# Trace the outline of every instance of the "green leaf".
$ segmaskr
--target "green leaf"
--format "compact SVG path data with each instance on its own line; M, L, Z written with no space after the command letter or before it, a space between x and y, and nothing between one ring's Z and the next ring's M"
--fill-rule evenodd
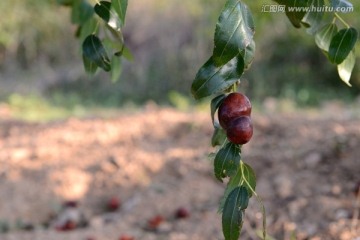
M240 149L238 145L231 143L227 143L224 147L219 150L214 160L214 170L215 176L218 180L222 181L222 178L235 175L240 163Z
M237 170L236 174L231 177L230 178L226 188L223 196L221 200L220 199L219 210L217 211L222 212L223 210L223 208L225 204L225 202L231 192L237 187L241 186L242 182L243 184L242 172L240 166L239 166Z
M285 5L285 11L288 18L293 25L295 27L300 29L301 25L302 20L307 12L306 8L309 4L309 0L274 0L277 2L282 5Z
M307 30L308 33L313 34L317 31L321 23L322 19L324 15L324 11L310 11L308 12L307 12L302 20L302 23L305 23L309 25L310 26ZM310 7L317 8L315 9L323 7L325 4L324 0L311 0Z
M91 18L94 12L93 7L85 0L78 0L73 3L73 4L71 16L72 23L82 25Z
M349 86L351 86L350 82L349 82L351 77L352 71L355 65L356 58L354 49L353 51L351 51L343 62L337 66L338 72L341 79Z
M216 66L214 62L212 57L201 67L196 76L192 84L192 93L196 100L197 99L203 98L214 94L220 93L224 90L228 88L232 85L239 80L244 70L244 62L243 57L239 55L231 60L226 64L222 66Z
M250 190L249 186L246 186L247 190L248 189L250 197L252 195L252 191L255 191L256 185L256 176L254 171L251 167L251 166L247 164L242 161L241 164L242 172L242 176L249 184L251 188Z
M249 198L248 193L245 187L237 187L231 192L226 200L224 207L222 218L222 223L223 233L226 240L238 240L243 220L243 215L244 209L246 209L248 205Z
M119 79L122 71L121 58L116 57L112 57L111 64L111 78L112 82L117 82Z
M96 63L97 66L104 69L106 71L110 71L111 69L111 63L109 58L103 45L98 37L94 35L89 35L84 41L82 47L83 51L83 55L90 60Z
M248 191L249 197L253 196L252 195L252 191L253 189L255 192L256 184L256 178L255 173L251 167L247 164L242 161L241 161L240 165L235 175L231 176L226 188L225 191L224 195L220 202L219 207L219 212L222 212L225 202L227 198L231 191L237 187L241 186L245 186ZM246 179L250 186L251 186L252 190L248 187L246 183L244 182L244 178Z
M95 62L94 62L88 58L83 55L82 58L83 56L83 62L85 70L85 71L91 75L95 74L96 71L98 67Z
M95 34L96 30L97 22L94 18L91 18L82 25L80 31L80 42L83 42L87 36L92 35L90 34Z
M116 12L120 18L122 25L122 27L125 23L126 9L127 11L128 0L112 0L112 6L113 8Z
M211 110L211 115L213 125L214 123L214 116L216 111L219 107L225 98L226 97L225 94L222 94L212 99L210 106Z
M98 3L94 6L94 10L96 14L104 20L107 24L109 26L115 30L118 31L121 29L121 22L118 15L113 11L111 11L111 2L104 1L100 1L100 3Z
M329 51L329 49L330 43L332 39L336 34L338 30L336 24L332 23L330 23L321 28L316 34L315 37L315 41L318 47L323 50L327 52Z
M129 61L133 61L134 59L134 57L131 52L130 49L125 46L124 47L122 53L121 51L121 56L122 56L128 60ZM115 54L117 56L118 56L116 52Z
M344 9L348 9L348 10L352 8L353 8L353 7L352 3L346 0L331 0L331 5L335 10L340 8Z
M352 28L346 28L348 29L343 29L341 30L332 38L329 49L329 60L333 63L339 64L342 63L354 47L357 40L358 36L356 29Z
M252 16L250 11L245 4L238 0L228 0L222 12L216 25L214 41L213 59L215 64L219 66L223 65L228 62L236 56L249 45L252 41L254 33L254 24Z
M248 69L251 65L252 62L254 58L255 53L256 45L254 40L252 40L250 44L243 50L240 53L242 56L244 60L245 69Z
M214 128L213 137L212 135L211 143L213 147L222 145L225 142L226 138L226 132L222 129L218 123L216 123L214 124Z

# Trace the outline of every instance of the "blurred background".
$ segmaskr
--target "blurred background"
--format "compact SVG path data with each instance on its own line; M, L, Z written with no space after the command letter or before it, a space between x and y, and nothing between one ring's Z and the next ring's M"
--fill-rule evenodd
M70 10L59 6L52 0L15 0L13 1L1 1L0 6L2 17L0 21L0 101L4 104L16 115L17 109L21 109L23 118L33 119L40 118L50 119L72 115L82 115L91 109L117 108L126 105L140 105L150 100L158 104L169 105L185 108L194 104L189 89L196 73L212 52L214 27L223 4L222 0L210 3L204 0L190 1L143 0L130 2L125 30L125 39L134 56L133 62L124 62L122 76L116 83L112 83L108 75L102 72L90 78L84 72L81 60L80 44L74 36L76 29L70 22ZM307 34L305 29L294 29L282 13L261 13L261 4L271 4L271 1L250 2L249 3L256 21L256 37L257 48L255 60L250 70L244 76L241 88L249 95L255 104L261 107L267 99L285 101L290 106L320 106L329 100L343 101L347 104L355 103L360 91L360 71L357 63L351 79L352 88L346 87L339 78L335 66L329 63L322 52L316 47L313 37ZM343 16L353 26L359 26L359 6L355 6L355 11ZM36 112L36 108L47 108L47 115L40 116Z
M101 71L91 78L84 72L81 55L81 43L75 38L76 28L71 22L69 8L58 6L54 0L14 0L0 2L0 240L132 240L181 240L222 239L221 218L218 212L218 205L226 186L214 179L210 153L216 150L209 145L213 130L209 115L209 98L195 103L190 93L190 86L198 70L211 55L215 24L225 1L191 0L130 0L124 32L125 40L134 57L132 62L124 60L121 77L113 84L108 74ZM251 68L244 74L240 88L252 100L254 132L253 140L243 147L242 158L254 168L257 176L257 191L264 201L267 211L268 232L277 240L360 240L360 213L360 70L358 62L352 74L351 89L339 79L336 69L316 46L313 38L303 29L294 29L283 13L262 13L262 4L272 4L270 0L256 1L245 1L252 11L256 25L256 56ZM262 228L262 215L256 201L251 200L241 239L256 239ZM360 5L354 4L354 12L342 15L350 24L360 31Z

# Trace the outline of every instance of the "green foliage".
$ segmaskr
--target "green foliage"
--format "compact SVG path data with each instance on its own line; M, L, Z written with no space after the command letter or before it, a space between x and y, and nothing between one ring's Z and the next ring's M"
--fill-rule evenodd
M222 225L224 233L225 240L238 240L243 220L244 210L247 208L249 199L248 192L245 187L237 187L233 190L232 190L227 199L224 206L222 218Z
M102 68L106 71L110 71L111 69L111 63L107 53L101 41L97 36L93 35L90 35L84 40L83 45L83 56L91 63L93 63ZM91 74L94 71L90 71Z
M203 98L209 96L213 94L217 94L227 89L237 82L243 73L244 69L244 61L241 55L238 55L224 65L218 66L215 63L212 57L201 67L196 76L191 89L193 96L197 99Z
M214 170L215 176L218 180L222 182L222 178L235 175L240 163L240 147L232 143L227 143L224 147L219 150L215 157L214 162Z
M352 28L346 28L348 29L343 29L341 30L336 34L332 37L329 48L329 58L331 62L338 64L342 63L353 49L358 38L358 37L356 29Z
M245 69L249 68L255 53L255 42L253 38L255 31L252 16L246 5L241 0L227 0L216 25L214 40L214 47L212 56L200 69L196 75L191 88L193 96L198 99L217 94L219 95L211 100L211 117L214 127L214 131L211 142L213 146L221 145L221 141L224 137L224 131L220 131L220 126L214 120L214 115L224 97L223 93L236 90ZM310 13L308 7L323 7L324 1L318 0L311 1L307 0L276 0L279 4L283 5L286 15L294 27L299 28L303 26L308 29L309 33L315 34L316 44L323 50L330 61L338 65L339 74L343 81L349 84L350 75L355 63L355 58L352 54L357 40L357 31L349 26L337 13L333 14L333 20L320 29L325 13ZM231 177L220 205L222 212L222 223L225 240L235 240L239 238L245 209L251 196L255 195L261 205L263 215L265 215L265 210L261 200L255 192L256 182L255 174L250 166L241 162L240 150L241 146L231 143L224 144L216 154L214 161L214 173L216 178L221 181L227 177ZM347 28L337 32L337 27L335 23L338 18ZM267 239L265 229L266 223L265 216L263 216L263 239ZM345 63L340 65L345 59Z

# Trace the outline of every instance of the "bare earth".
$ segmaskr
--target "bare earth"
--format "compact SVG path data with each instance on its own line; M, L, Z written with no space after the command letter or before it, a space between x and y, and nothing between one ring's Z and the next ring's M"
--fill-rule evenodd
M221 231L221 217L217 212L218 204L226 185L215 180L208 154L214 150L208 145L212 132L210 117L205 113L184 113L170 108L146 107L142 112L121 115L110 119L74 119L44 124L23 123L12 120L0 120L0 228L7 224L10 229L7 233L0 233L0 240L85 240L89 239L104 240L117 240L125 234L141 240L155 240L168 239L172 240L223 239ZM270 116L253 113L255 134L251 142L243 147L243 160L253 166L258 178L257 192L263 199L267 209L267 232L277 240L288 239L295 235L295 239L328 240L360 240L359 210L354 190L360 179L360 118L305 117L300 115L284 115ZM251 199L242 233L242 240L257 239L256 232L262 229L261 214L257 200ZM55 230L67 217L85 224L71 231ZM104 211L104 206L111 197L121 198L122 206L112 213ZM148 220L160 214L166 219L155 232L146 228ZM191 211L190 217L179 220L174 219L174 211L181 206ZM61 208L64 201L78 201L78 208ZM19 229L19 221L35 228L30 231Z

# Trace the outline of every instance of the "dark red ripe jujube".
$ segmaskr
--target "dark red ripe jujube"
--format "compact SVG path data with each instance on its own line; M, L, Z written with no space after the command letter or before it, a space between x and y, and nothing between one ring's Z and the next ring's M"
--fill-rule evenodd
M246 144L251 138L253 134L253 128L252 123L250 117L246 116L241 116L230 121L229 125L226 131L228 140L233 143L238 144Z
M231 120L241 116L250 116L252 107L251 104L250 100L244 95L240 93L235 92L228 95L224 100L220 106L218 110L218 116L220 125L225 129L227 129Z

